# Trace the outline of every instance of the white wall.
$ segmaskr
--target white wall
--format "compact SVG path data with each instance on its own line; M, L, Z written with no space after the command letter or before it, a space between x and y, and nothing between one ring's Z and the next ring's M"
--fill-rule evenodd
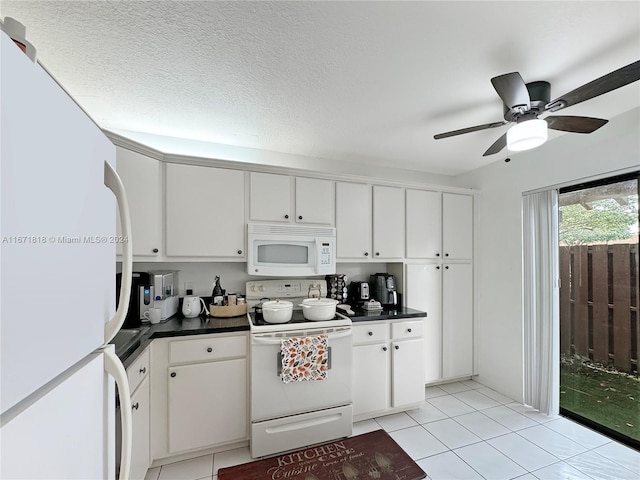
M458 184L482 190L478 201L478 223L476 231L476 261L477 353L479 381L517 400L522 400L523 382L522 248L521 198L524 192L597 176L623 169L640 168L640 109L635 109L613 119L598 131L588 135L565 134L534 150L511 155L511 163L504 163L504 156L494 163L465 175L457 177Z

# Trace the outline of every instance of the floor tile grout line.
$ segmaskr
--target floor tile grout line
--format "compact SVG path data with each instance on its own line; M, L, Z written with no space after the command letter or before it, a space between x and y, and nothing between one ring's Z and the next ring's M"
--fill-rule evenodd
M595 451L595 449L600 447L593 447L585 451L571 456L566 459L564 460L566 460L577 457L584 454L588 453L597 455L603 458L605 458L618 466L626 470L635 475L636 473L627 468L626 466L610 458L606 457L598 452ZM575 468L586 474L586 473L581 470L578 468L572 465Z

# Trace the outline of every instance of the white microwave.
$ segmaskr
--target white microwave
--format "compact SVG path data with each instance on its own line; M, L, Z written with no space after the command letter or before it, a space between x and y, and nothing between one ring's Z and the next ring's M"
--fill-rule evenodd
M247 230L248 234L247 255L247 271L248 275L265 276L307 276L336 274L336 229L332 227L320 227L278 224L259 224L249 223Z

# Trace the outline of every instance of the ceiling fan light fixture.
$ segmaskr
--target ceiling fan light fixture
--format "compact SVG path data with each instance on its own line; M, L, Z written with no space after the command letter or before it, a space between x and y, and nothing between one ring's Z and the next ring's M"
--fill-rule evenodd
M535 148L545 143L548 137L547 122L542 119L532 119L518 123L509 129L507 133L507 148L512 151L522 151Z

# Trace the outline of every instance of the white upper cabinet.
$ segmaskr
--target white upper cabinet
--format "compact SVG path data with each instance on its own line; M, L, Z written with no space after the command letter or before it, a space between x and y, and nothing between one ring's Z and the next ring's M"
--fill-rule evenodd
M406 257L412 259L427 258L439 258L442 254L441 238L442 234L442 211L441 192L407 189L406 194Z
M371 257L372 237L372 189L371 185L352 183L336 182L336 222L337 244L337 259L365 259Z
M405 206L404 189L395 187L377 186L373 186L373 252L374 258L396 259L400 259L404 257L405 231Z
M166 255L169 256L245 258L245 230L244 209L245 196L243 171L179 164L166 164Z
M330 180L295 177L285 175L251 172L250 177L250 221L333 225L333 216L334 182Z
M331 180L316 179L301 177L296 177L295 182L295 221L298 223L304 223L328 225L334 225L334 188L335 182Z
M336 182L336 209L337 255L338 259L401 259L404 255L404 204L404 189L396 187L374 186L354 183Z
M116 147L117 171L123 182L127 195L130 212L132 233L133 256L152 257L160 255L162 251L162 192L161 163L157 160L129 150ZM117 235L122 236L119 215L117 225ZM118 256L122 254L122 243L116 244Z
M443 223L442 231L444 260L455 259L471 259L473 256L473 196L460 194L447 193L443 193L442 200Z
M290 222L293 213L291 203L291 193L292 177L284 175L251 172L250 177L250 217L251 221L275 222Z

